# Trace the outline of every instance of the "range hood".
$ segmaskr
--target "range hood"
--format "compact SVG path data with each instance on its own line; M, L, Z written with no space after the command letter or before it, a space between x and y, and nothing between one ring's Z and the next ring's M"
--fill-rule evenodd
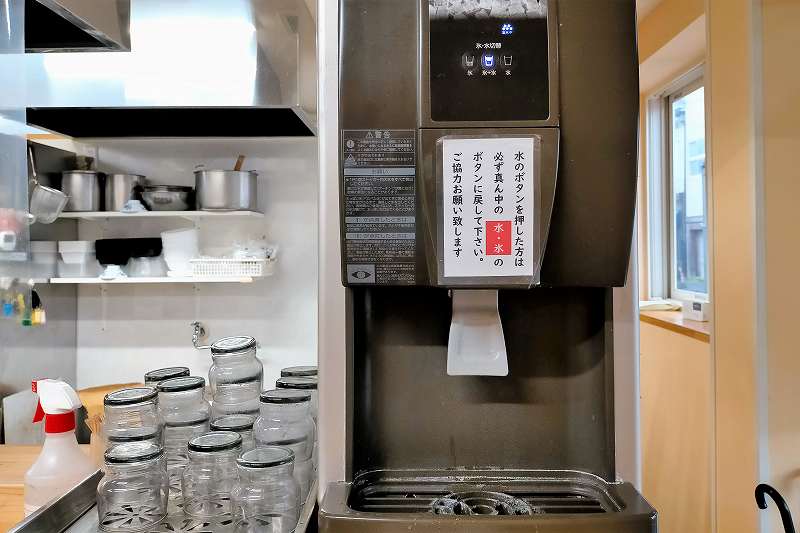
M25 52L77 52L100 51L130 51L130 0L25 0Z
M28 0L33 16L25 18L28 52L36 41L39 51L70 51L74 53L24 53L25 97L28 124L52 132L80 138L104 137L279 136L305 136L315 134L317 74L315 0L124 0L124 6L120 0ZM65 18L50 9L54 4L71 13L70 18L82 20L81 38L101 42L98 34L85 31L87 17L74 6L85 4L117 6L118 20L125 20L125 44L131 46L121 54L101 54L80 48L76 40L62 39L63 48L56 48L47 25L38 25L42 9L63 22Z

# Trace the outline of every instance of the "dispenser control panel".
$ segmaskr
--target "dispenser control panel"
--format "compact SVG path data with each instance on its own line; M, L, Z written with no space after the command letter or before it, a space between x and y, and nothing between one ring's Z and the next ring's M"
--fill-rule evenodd
M435 121L493 121L546 120L549 116L549 51L547 11L547 0L519 0L515 2L493 2L476 0L460 2L430 0L430 62L430 84L431 118Z

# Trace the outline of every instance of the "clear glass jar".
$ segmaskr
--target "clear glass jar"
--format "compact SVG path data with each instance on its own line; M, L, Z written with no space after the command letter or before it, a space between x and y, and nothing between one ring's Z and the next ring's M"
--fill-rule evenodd
M104 410L103 433L105 442L107 447L114 443L138 441L151 441L159 445L163 445L163 423L158 406L158 394L155 388L149 387L138 387L118 390L108 394L104 398Z
M184 469L182 481L183 509L187 515L203 518L218 517L230 512L230 494L238 480L236 460L241 453L242 438L238 433L226 431L215 431L193 438L188 444L189 465Z
M281 377L314 377L318 375L318 366L302 365L304 366L294 366L283 368L281 371Z
M211 345L211 352L213 363L209 371L209 382L213 399L212 408L214 416L242 413L247 414L257 414L258 408L258 398L263 386L263 366L256 356L256 339L246 336L224 338Z
M259 417L254 425L254 431L257 448L265 446L282 446L291 449L295 454L294 468L295 476L301 488L301 500L305 501L311 485L314 474L314 448L316 428L310 413L310 392L293 389L274 389L261 393L261 411Z
M170 479L171 496L180 496L182 473L188 462L187 442L194 437L208 432L211 408L204 397L205 379L197 376L165 379L158 384L159 407L164 424L164 443L167 459L167 467Z
M231 493L232 511L235 533L252 533L256 532L289 533L295 529L299 517L300 505L299 487L293 477L294 455L292 451L281 447L262 447L243 453L237 460L239 475L239 482Z
M167 515L168 497L168 481L165 455L162 446L150 442L135 442L112 446L104 454L105 465L103 477L97 487L97 504L100 530L110 532L134 532L146 530L158 523Z
M316 423L318 410L318 378L315 376L287 376L279 378L276 382L276 388L281 389L290 389L308 391L311 395L311 411L313 419Z
M311 393L311 413L315 424L317 423L318 405L318 376L287 376L279 378L276 382L276 387L280 389L303 390ZM318 443L315 439L314 446L313 455L314 471L316 469L318 458ZM302 470L303 466L297 460L295 470Z
M144 374L144 382L146 386L156 387L160 382L169 379L180 377L186 377L190 375L190 371L188 367L168 367L150 371Z
M242 452L246 452L255 448L255 444L253 428L256 417L252 415L244 414L233 414L219 417L211 420L210 427L211 431L233 431L239 433L242 438Z

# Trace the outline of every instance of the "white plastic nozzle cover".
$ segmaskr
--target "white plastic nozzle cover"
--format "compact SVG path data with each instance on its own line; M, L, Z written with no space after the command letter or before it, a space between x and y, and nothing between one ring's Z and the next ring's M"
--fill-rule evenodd
M34 422L40 421L44 414L51 415L70 413L81 407L82 403L74 389L68 384L60 380L46 379L34 381L32 389L39 397L39 404Z

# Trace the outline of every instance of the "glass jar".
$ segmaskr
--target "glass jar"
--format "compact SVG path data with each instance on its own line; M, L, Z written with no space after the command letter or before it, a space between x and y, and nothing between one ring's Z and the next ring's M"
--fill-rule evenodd
M279 378L276 382L276 388L281 389L293 389L307 391L311 393L311 414L316 423L318 410L318 378L315 376L287 376Z
M287 389L307 391L311 393L311 413L315 424L317 423L318 405L318 376L288 376L279 378L276 382L276 387L280 389ZM316 468L318 457L318 442L314 441L314 447L313 454L314 470ZM302 468L298 460L295 470L300 470Z
M281 377L313 377L318 375L318 366L307 366L294 366L283 368L281 371Z
M305 501L309 491L314 474L314 458L315 426L310 413L310 392L293 389L274 389L261 393L261 411L259 417L254 425L254 432L257 448L265 446L284 446L294 451L294 475L301 489L301 500Z
M184 469L182 481L183 509L187 515L202 518L218 517L230 512L230 494L238 479L236 460L241 452L242 438L238 433L227 431L214 431L193 438L188 444L189 465Z
M150 371L144 374L144 382L146 386L156 387L159 382L169 379L180 377L185 377L190 375L190 371L188 367L168 367Z
M162 446L150 442L135 442L112 446L104 454L105 474L97 486L97 504L100 530L111 532L133 532L145 530L160 522L167 514L168 498L168 481L165 455Z
M210 427L211 431L233 431L239 433L242 438L242 452L246 452L255 448L255 444L253 428L256 417L252 415L244 414L233 414L219 417L211 420Z
M187 443L194 437L209 432L210 406L204 398L205 379L197 376L165 379L158 384L159 407L164 424L164 444L167 460L167 467L170 479L171 496L180 496L182 473L188 462Z
M108 394L104 398L104 411L103 432L106 448L113 443L140 441L150 441L159 445L163 445L163 425L158 406L158 394L155 388L149 387L138 387L118 390Z
M256 339L247 336L226 337L211 345L211 352L213 363L209 371L209 381L213 400L212 407L214 416L242 413L256 415L258 411L258 398L263 386L263 366L256 356Z
M293 477L294 455L292 451L281 447L262 447L243 453L237 460L239 482L231 493L232 511L235 533L267 532L274 533L289 533L293 531L299 518L300 506L299 487Z

